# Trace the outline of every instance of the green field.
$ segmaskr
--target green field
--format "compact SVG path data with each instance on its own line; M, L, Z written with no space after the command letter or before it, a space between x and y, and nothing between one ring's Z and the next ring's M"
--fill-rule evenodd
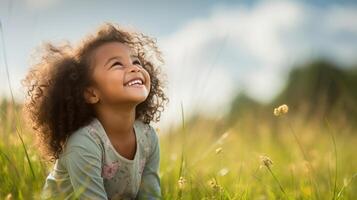
M300 115L294 114L295 110L290 110L285 116L275 117L271 111L271 117L257 118L254 113L248 114L228 125L224 123L227 119L220 119L197 117L193 120L181 118L182 124L178 127L173 127L165 132L157 130L160 137L161 159L160 172L163 195L165 199L357 199L357 182L355 177L357 172L356 148L357 142L356 130L348 126L335 124L333 119L319 119L307 122ZM0 199L37 199L45 178L53 166L40 160L38 149L34 144L34 132L25 125L21 116L21 107L14 108L11 103L6 103L1 103L0 148Z

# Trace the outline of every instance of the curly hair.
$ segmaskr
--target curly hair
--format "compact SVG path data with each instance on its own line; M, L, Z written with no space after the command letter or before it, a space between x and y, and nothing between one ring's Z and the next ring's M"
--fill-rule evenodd
M159 76L161 73L161 66L164 62L156 44L156 40L141 33L125 29L116 24L109 23L105 23L99 27L95 33L86 37L74 48L68 42L57 46L48 42L45 43L41 49L41 56L37 56L39 52L35 53L35 58L40 58L31 67L27 75L22 81L23 86L25 86L27 94L25 98L24 109L25 117L37 134L37 142L39 142L41 153L52 162L58 159L69 136L75 131L81 127L88 124L96 115L93 106L85 101L84 94L85 88L91 84L92 80L91 76L93 71L90 67L91 58L94 51L97 47L109 42L120 42L128 45L136 51L141 62L150 75L151 81L151 86L149 94L145 101L136 106L136 110L135 119L139 119L148 124L152 121L159 122L161 113L164 109L164 104L168 103L169 99L164 92L164 84L163 79Z

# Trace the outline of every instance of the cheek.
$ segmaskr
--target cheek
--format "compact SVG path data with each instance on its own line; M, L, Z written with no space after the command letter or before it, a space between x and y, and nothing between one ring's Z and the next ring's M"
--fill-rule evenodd
M103 77L104 81L105 81L110 84L115 84L117 86L123 86L124 82L124 77L122 73L118 71L114 71L109 73L108 73Z
M121 75L119 71L118 72L98 73L96 79L99 89L104 93L111 93L119 90L124 87L123 84L123 78L122 73Z
M145 70L144 73L145 78L146 82L146 84L150 89L151 85L151 78L148 72Z

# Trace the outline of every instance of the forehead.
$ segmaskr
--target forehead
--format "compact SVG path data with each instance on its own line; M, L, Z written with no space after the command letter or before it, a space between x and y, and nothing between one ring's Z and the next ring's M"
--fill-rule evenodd
M122 57L129 56L134 54L135 56L135 53L132 48L128 45L124 43L118 42L109 42L104 44L103 44L96 48L93 54L93 64L104 64L106 61L114 56Z

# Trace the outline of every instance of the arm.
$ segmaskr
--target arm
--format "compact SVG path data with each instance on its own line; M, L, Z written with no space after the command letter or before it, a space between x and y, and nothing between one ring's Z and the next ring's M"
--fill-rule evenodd
M160 199L163 197L161 196L160 179L158 173L159 169L160 155L160 150L158 137L154 129L151 126L151 140L152 150L148 160L147 161L143 171L141 184L137 198L138 199Z
M64 162L66 166L71 183L73 187L75 197L79 199L101 199L99 200L107 199L107 195L104 188L103 179L101 176L101 149L89 136L79 135L71 139L73 140L67 146L68 150L64 156Z

